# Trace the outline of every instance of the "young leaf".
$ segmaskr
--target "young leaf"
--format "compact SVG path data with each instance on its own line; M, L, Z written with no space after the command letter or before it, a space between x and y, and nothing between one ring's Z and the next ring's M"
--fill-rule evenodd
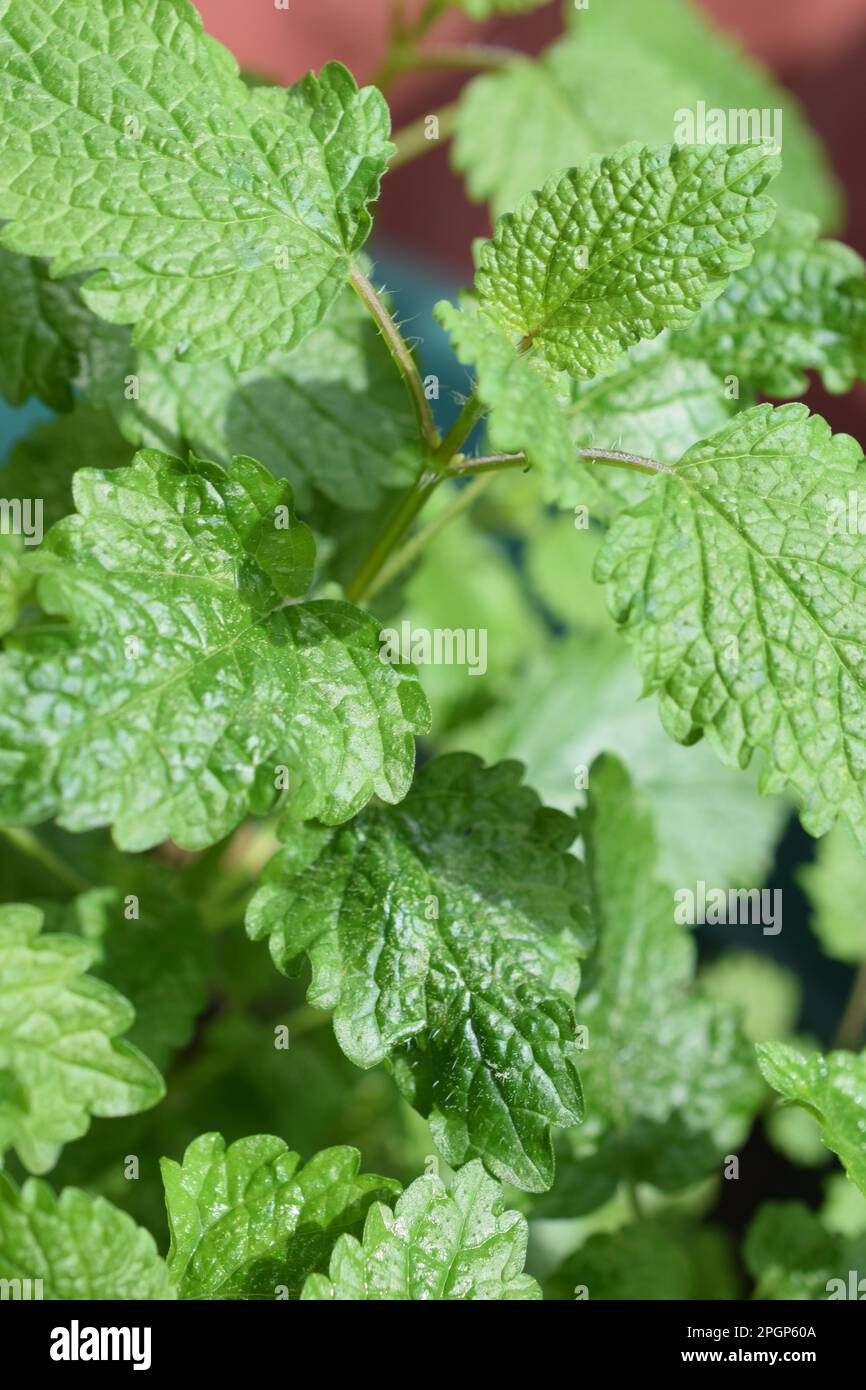
M459 310L444 300L435 307L435 316L450 337L459 361L475 367L478 395L491 412L487 426L488 443L493 449L506 452L525 451L529 462L540 469L546 480L568 478L574 473L574 447L567 419L557 399L558 375L538 369L529 356L519 354L491 316L483 310L471 295L463 295Z
M221 1135L213 1133L200 1136L187 1148L181 1165L165 1158L161 1161L171 1239L167 1267L182 1299L272 1299L279 1296L297 1298L307 1275L326 1267L332 1249L342 1233L360 1228L373 1201L394 1199L400 1184L379 1176L359 1174L360 1154L350 1147L323 1150L301 1168L299 1154L290 1151L282 1140L266 1134L238 1140L227 1148Z
M449 1191L438 1177L430 1175L417 1179L399 1199L393 1212L378 1203L368 1213L361 1242L346 1234L337 1243L331 1258L329 1277L314 1273L306 1281L301 1298L308 1300L354 1301L359 1300L537 1300L542 1296L536 1281L523 1272L528 1233L527 1221L516 1212L503 1212L503 1196L499 1185L486 1175L480 1162L474 1160L459 1170Z
M806 370L817 370L827 391L848 392L856 380L866 378L866 279L863 261L854 250L836 241L818 239L818 222L813 216L781 212L770 231L758 242L752 263L731 279L723 295L707 306L686 330L670 339L672 350L705 360L720 377L734 376L764 394L782 398L800 396L809 386Z
M681 114L723 110L730 142L756 138L763 112L770 118L769 135L782 138L785 165L774 195L787 205L815 213L825 228L841 222L839 194L819 142L810 129L796 99L728 37L710 27L700 9L684 0L653 0L652 5L636 5L633 0L605 0L581 10L566 6L576 29L532 61L517 60L502 71L478 77L465 87L458 107L453 162L466 176L471 197L492 201L496 215L510 209L557 170L597 153L608 153L638 134L649 144L664 144L679 136ZM702 131L682 131L700 142Z
M866 959L866 922L863 915L863 905L866 898L866 859L845 826L838 826L819 841L814 862L800 866L797 877L812 906L811 924L826 954L836 959L857 964Z
M573 997L579 980L578 961L588 942L580 864L566 852L575 834L570 818L542 808L534 793L520 786L521 767L512 763L485 770L475 758L458 753L429 762L420 772L405 802L398 809L371 808L342 831L306 830L270 861L248 914L248 930L255 940L269 935L272 957L282 970L307 951L314 974L308 997L316 1007L334 1009L334 1029L345 1054L363 1068L393 1056L398 1083L417 1110L430 1117L431 1132L449 1163L456 1165L479 1155L493 1174L529 1191L545 1190L554 1178L550 1126L574 1124L583 1117L577 1070Z
M853 1183L866 1195L866 1052L860 1055L839 1051L824 1056L817 1052L806 1056L794 1047L780 1043L758 1044L758 1061L765 1079L786 1100L800 1105L815 1115L821 1124L823 1143L838 1156Z
M289 479L300 507L309 505L314 489L349 509L368 510L380 504L383 487L409 483L418 468L415 422L405 388L378 331L356 295L347 288L337 298L326 320L292 352L271 354L261 365L241 373L228 360L190 364L177 362L170 350L142 351L91 382L87 394L115 414L125 435L136 445L162 448L182 455L184 443L202 456L226 465L236 453L250 453L277 475ZM133 371L138 379L138 398L128 400L123 381Z
M146 0L132 8L122 0L2 0L0 15L0 216L10 219L1 239L11 250L53 258L52 275L98 269L83 287L84 302L113 323L136 323L136 341L143 346L175 345L188 358L226 357L243 369L278 349L287 351L315 327L347 280L351 255L365 242L372 222L366 205L375 198L390 154L388 107L378 90L358 88L346 69L335 62L290 89L247 89L230 54L208 36L190 0Z
M759 782L762 792L779 792L789 785L803 806L801 817L809 833L822 835L840 814L848 817L861 844L866 845L866 774L861 735L866 698L862 619L863 570L860 537L847 521L852 502L866 508L866 476L861 449L848 435L833 436L827 423L797 403L775 409L765 405L746 411L722 431L688 451L672 472L653 479L644 501L622 513L613 524L597 563L596 577L607 585L611 610L634 644L645 691L658 691L663 725L676 741L691 744L702 731L728 766L745 767L756 750L764 756Z
M86 1133L92 1116L124 1116L149 1108L160 1100L164 1090L160 1076L151 1063L119 1035L128 1031L135 1017L130 1004L110 986L86 973L97 953L77 936L41 934L43 915L33 907L19 904L0 907L0 1153L14 1146L22 1163L33 1172L46 1172L55 1164L61 1145Z
M613 1195L618 1181L649 1182L665 1191L676 1191L719 1169L724 1156L743 1142L763 1090L733 1009L690 993L696 950L688 929L675 923L673 894L658 881L653 826L621 763L604 756L589 771L589 806L582 820L591 902L599 943L587 970L587 987L578 1006L578 1019L588 1030L588 1047L580 1054L587 1101L587 1122L575 1137L574 1186L583 1174L589 1210Z
M629 144L607 158L591 157L582 166L551 177L540 192L529 195L514 213L499 218L492 239L477 250L476 288L482 308L504 335L545 365L584 379L595 376L641 338L652 338L667 327L684 327L704 302L720 295L731 273L749 264L753 243L771 225L775 206L763 192L779 170L779 156L765 146L667 146L655 149Z
M663 351L645 353L652 367L661 363L662 381L651 380L636 399L632 362L607 381L611 363L642 338L652 338L668 325L680 327L723 290L728 272L749 262L749 238L761 235L772 215L770 201L758 195L775 170L776 157L753 147L651 150L628 146L606 161L594 160L551 181L512 216L503 217L478 253L477 294L462 297L459 311L445 301L435 311L462 362L476 366L478 395L491 412L488 429L491 446L503 452L523 451L542 473L546 497L565 502L607 486L576 461L574 443L592 443L596 420L605 433L600 442L612 448L626 423L637 452L648 451L640 409L662 409L655 433L672 418L684 448L697 438L682 421L722 425L734 408L726 402L721 381L698 362L672 363ZM581 379L606 374L585 388L560 376L562 369ZM639 485L626 478L619 489L631 501ZM709 391L710 399L701 412L696 402Z
M31 824L56 814L60 824L75 831L110 823L121 848L146 849L169 836L185 848L201 848L226 835L247 813L266 813L286 790L292 815L316 815L330 823L351 817L374 793L389 802L405 794L414 766L413 733L425 729L426 705L412 671L380 662L376 621L342 602L289 603L309 585L314 553L312 535L293 515L291 490L250 459L236 459L230 470L144 451L127 470L77 473L74 492L79 513L54 527L31 563L40 570L39 598L46 611L67 617L70 627L6 654L0 667L0 815L9 824Z
M68 1187L57 1197L46 1183L29 1178L19 1192L8 1177L0 1172L0 1280L41 1280L41 1293L29 1295L50 1300L169 1300L176 1297L163 1259L159 1255L153 1238L125 1213L101 1197Z

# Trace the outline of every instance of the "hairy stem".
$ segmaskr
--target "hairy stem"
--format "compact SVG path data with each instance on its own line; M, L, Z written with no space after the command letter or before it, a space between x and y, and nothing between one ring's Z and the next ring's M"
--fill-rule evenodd
M517 51L500 45L474 44L441 45L433 49L406 51L401 71L416 70L471 70L494 71L505 67L522 55Z
M423 551L428 543L447 525L455 518L473 506L479 494L491 482L491 475L487 473L473 480L458 492L453 501L403 545L392 553L367 588L366 597L371 599L404 571Z
M431 461L434 468L446 469L476 424L486 414L487 408L479 399L475 392L466 402L433 456Z
M858 969L834 1041L835 1047L847 1050L857 1051L861 1045L866 1024L866 962L862 962Z
M420 435L426 452L435 449L439 438L417 366L409 348L382 300L367 277L353 264L349 276L351 285L377 324L410 395Z
M397 151L390 162L388 170L392 171L437 148L442 140L448 140L453 136L458 102L452 102L435 113L439 123L438 138L428 138L428 115L421 116L395 133L392 138L397 147Z
M29 830L13 828L0 828L0 834L10 843L42 866L55 878L70 888L76 893L86 892L91 886L87 880L43 843Z
M608 463L616 467L626 468L649 474L672 474L676 471L665 464L651 458L611 449L584 448L576 447L575 452L578 457ZM462 460L453 465L453 470L462 474L501 471L511 468L526 468L530 466L524 452L494 454Z

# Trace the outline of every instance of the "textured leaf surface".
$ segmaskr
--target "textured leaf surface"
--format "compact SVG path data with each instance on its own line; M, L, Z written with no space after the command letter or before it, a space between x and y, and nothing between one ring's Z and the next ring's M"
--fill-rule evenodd
M407 394L383 341L356 295L348 288L339 295L326 320L293 352L273 354L259 366L241 373L227 360L190 364L177 361L170 350L140 351L123 364L113 360L91 383L88 394L116 416L124 433L135 445L167 449L182 456L190 448L201 456L227 465L234 454L250 454L293 485L299 506L309 505L314 489L349 509L370 509L380 502L382 487L408 483L417 471L416 429ZM124 381L132 371L137 376L138 399L128 399Z
M579 1021L588 1029L588 1045L580 1056L586 1091L587 1120L574 1139L577 1174L584 1173L590 1208L612 1195L619 1179L651 1183L668 1192L684 1187L719 1169L723 1158L743 1141L762 1092L749 1047L730 1008L691 994L696 948L688 929L674 923L674 895L658 881L652 824L620 763L608 757L597 760L590 771L588 809L582 821L591 901L600 944L587 967L587 984L578 1006Z
M839 815L847 816L861 842L866 844L864 721L866 684L862 538L846 523L852 499L866 507L866 476L861 449L848 435L833 436L826 422L798 404L779 407L757 406L735 419L729 427L688 451L672 473L654 478L644 501L617 517L599 558L596 576L607 584L611 610L633 643L646 690L659 692L662 723L674 739L690 744L702 730L727 765L745 767L756 750L762 755L760 790L777 793L789 786L802 806L802 822L812 834L822 835Z
M126 470L78 473L74 486L78 513L54 528L33 560L40 567L39 596L44 609L70 620L50 641L7 653L0 671L0 815L9 823L32 823L56 814L61 825L76 830L112 823L120 847L144 850L170 836L185 848L201 848L225 835L248 813L264 813L275 805L281 768L288 768L290 810L334 822L349 817L374 794L389 801L404 795L415 763L412 730L423 730L427 709L413 673L380 662L376 620L341 602L285 603L309 585L315 547L308 529L293 519L291 490L250 459L237 459L231 469L145 452Z
M797 879L810 900L812 908L811 924L827 954L842 961L857 963L866 959L866 917L863 912L866 901L866 859L845 826L839 826L819 841L814 862L800 866Z
M838 1051L824 1056L819 1053L805 1055L792 1046L780 1043L767 1043L758 1045L758 1055L762 1073L770 1085L785 1099L802 1106L813 1113L821 1123L823 1143L839 1157L852 1181L866 1196L866 1053L859 1055Z
M320 321L347 278L350 257L370 233L369 201L375 198L390 153L388 105L374 88L359 89L339 63L309 75L290 91L246 88L229 53L204 33L199 15L187 0L46 0L4 0L0 7L0 215L10 220L2 239L11 250L53 258L53 274L98 270L85 284L84 301L111 322L134 323L141 346L179 345L188 357L228 357L242 368L299 342Z
M38 499L42 502L43 524L46 531L74 509L72 484L75 472L84 467L107 470L129 464L133 454L132 446L122 437L112 419L106 413L79 401L69 413L35 425L30 432L14 444L5 463L0 468L0 493L4 498Z
M360 1154L348 1147L323 1150L301 1168L299 1154L290 1151L280 1138L264 1135L238 1140L227 1148L219 1133L200 1136L187 1149L181 1165L166 1158L161 1162L171 1238L168 1268L182 1298L190 1299L274 1299L280 1285L288 1289L288 1297L297 1298L307 1274L326 1268L333 1245L343 1233L362 1226L366 1212L374 1201L394 1198L400 1185L386 1178L359 1174Z
M47 1300L163 1300L175 1298L164 1260L159 1256L153 1237L122 1211L104 1199L69 1187L56 1197L46 1183L30 1178L19 1192L7 1176L0 1174L0 1279L42 1279L42 1297Z
M856 252L839 242L819 239L817 220L807 215L788 213L781 215L758 244L753 262L731 279L723 295L706 307L685 332L670 339L673 350L705 360L720 376L735 375L762 393L782 398L800 396L808 387L807 370L817 370L827 390L842 393L866 375L866 280L863 262Z
M767 1300L827 1300L833 1291L830 1280L841 1279L848 1297L849 1270L862 1271L866 1257L866 1240L863 1236L847 1238L831 1232L814 1212L799 1202L765 1203L749 1226L744 1248L745 1263L756 1282L754 1297Z
M491 240L479 245L476 287L483 310L499 324L502 333L545 365L584 379L595 375L642 338L651 338L667 327L685 327L704 302L720 295L731 273L750 263L753 243L771 225L775 207L763 191L778 171L779 157L764 146L667 146L655 149L630 144L607 158L591 157L578 168L552 177L539 193L529 195L514 213L500 217Z
M632 0L605 0L579 12L566 5L576 30L549 48L538 61L517 61L500 72L479 77L465 87L458 111L453 163L466 175L471 196L492 201L497 214L515 207L521 198L557 171L596 153L608 153L637 135L651 144L672 140L679 110L696 111L699 100L709 109L782 111L783 172L774 195L788 205L815 213L825 227L839 224L839 196L822 151L795 100L735 42L710 28L699 9L683 0L657 0L651 5L635 5Z
M46 1172L56 1161L61 1145L86 1133L92 1116L123 1116L151 1107L163 1096L162 1080L151 1063L119 1035L128 1032L135 1016L129 1003L111 987L87 974L96 952L86 943L71 935L41 934L42 914L33 907L19 904L0 907L0 1153L14 1146L23 1164L33 1172Z
M480 1155L495 1175L529 1190L544 1190L554 1178L550 1124L575 1124L583 1115L576 1058L573 997L579 980L578 958L588 942L579 863L566 852L574 836L574 823L565 815L543 809L534 793L520 787L520 765L507 763L485 771L477 759L457 754L431 761L420 772L406 801L396 810L371 809L340 833L306 831L270 862L247 919L253 938L269 937L274 961L282 969L308 951L314 974L308 997L316 1007L334 1009L334 1028L342 1049L357 1064L368 1068L391 1054L402 1091L429 1120L435 1140L452 1165Z
M370 1209L361 1242L348 1235L339 1239L331 1259L330 1276L312 1275L305 1284L302 1297L307 1300L538 1300L542 1295L535 1280L523 1273L528 1231L525 1219L517 1213L503 1211L503 1197L499 1185L486 1175L480 1162L473 1161L459 1171L449 1191L437 1176L419 1177L399 1199L394 1212L379 1204Z

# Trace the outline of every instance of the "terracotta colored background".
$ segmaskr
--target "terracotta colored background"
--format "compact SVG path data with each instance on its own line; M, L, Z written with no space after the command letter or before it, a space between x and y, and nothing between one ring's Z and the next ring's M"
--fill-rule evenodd
M772 68L782 82L799 96L813 125L823 137L848 200L848 225L838 231L866 256L866 183L862 143L866 128L866 0L700 0L704 9L720 27L739 37L746 48ZM287 83L334 57L343 60L361 81L369 79L382 55L386 34L389 0L289 0L289 10L276 10L273 0L195 0L209 31L233 51L242 64ZM471 275L469 248L472 238L489 230L485 210L466 201L460 181L450 172L444 147L397 171L386 180L376 222L379 230L463 282ZM483 37L533 53L547 45L562 30L562 4L556 0L536 12L511 19L496 18L483 26ZM437 73L406 76L396 85L391 96L395 127L452 99L466 78ZM812 407L828 415L835 429L846 429L866 442L866 387L847 397L827 400L817 388L808 397ZM454 39L466 32L479 37L479 27L457 13L448 13L435 28L437 38ZM409 0L408 9L420 9L421 0ZM653 0L634 0L635 5L651 5Z

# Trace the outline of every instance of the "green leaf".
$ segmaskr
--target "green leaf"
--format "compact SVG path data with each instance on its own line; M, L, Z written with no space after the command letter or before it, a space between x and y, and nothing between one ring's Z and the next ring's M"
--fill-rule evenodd
M341 832L306 829L269 863L248 914L248 930L255 940L269 935L273 959L282 970L307 951L314 971L308 998L316 1007L334 1009L334 1028L342 1050L359 1066L370 1067L391 1055L400 1087L416 1109L429 1116L433 1138L453 1166L480 1155L493 1174L529 1191L543 1191L554 1179L550 1124L574 1124L583 1116L576 1064L574 997L587 938L580 864L566 852L575 834L572 820L542 807L534 793L520 786L521 767L512 763L485 770L476 758L456 754L431 761L421 770L405 802L397 809L371 808Z
M762 755L759 786L767 794L790 788L802 805L801 818L809 833L822 835L839 815L847 816L860 842L866 846L866 805L860 728L866 706L866 671L862 657L862 540L846 522L852 503L866 507L866 476L861 448L848 435L833 436L827 423L800 404L756 407L736 418L727 428L688 451L672 472L653 479L644 501L620 514L611 528L596 568L596 577L607 586L611 610L633 644L646 693L658 691L663 725L676 741L691 744L702 732L727 766L746 767L755 751Z
M815 1115L821 1124L823 1143L838 1156L852 1182L866 1195L866 1052L860 1055L841 1051L828 1054L813 1053L807 1056L791 1046L780 1043L758 1044L758 1061L765 1079L784 1099L801 1106Z
M135 1021L128 1031L128 1039L164 1071L172 1057L192 1040L195 1022L207 1003L205 983L213 955L194 903L179 897L176 883L152 860L142 857L118 857L115 873L123 885L93 888L67 904L42 904L48 928L81 934L95 949L91 973L107 981L130 1001L135 1011Z
M723 295L707 306L684 332L670 339L673 350L703 359L721 377L735 375L761 393L783 398L801 396L808 388L807 370L817 370L827 390L838 393L850 390L856 380L866 378L866 279L863 260L851 248L833 240L818 240L818 220L805 214L785 213L759 242L752 263L731 279Z
M506 452L525 451L529 462L539 467L546 479L568 478L573 471L574 449L566 417L556 397L557 379L556 374L539 372L530 357L518 354L509 340L500 330L494 318L483 310L471 295L463 295L459 311L445 300L435 306L435 317L449 335L459 360L476 368L478 395L491 412L487 427L488 442L494 450Z
M771 225L775 207L763 191L778 171L779 157L764 146L666 146L656 150L629 144L607 158L591 157L579 167L551 177L540 192L529 195L515 212L498 220L492 239L477 248L476 288L482 310L521 351L531 350L542 365L585 379L595 376L640 339L654 337L666 327L685 327L705 302L720 295L730 274L750 263L753 243Z
M132 850L148 848L169 836L186 849L202 848L227 834L247 813L264 814L275 806L289 772L288 803L292 815L317 815L330 823L351 817L374 793L387 802L403 796L415 765L412 733L425 729L426 704L412 672L380 662L376 620L341 602L287 603L309 585L315 550L310 532L294 519L291 490L250 459L236 459L231 469L144 452L127 470L78 472L74 486L78 513L53 529L32 561L40 570L39 599L46 611L69 619L48 642L37 638L3 657L0 672L0 815L9 824L31 824L56 814L61 825L74 831L113 823L117 845Z
M861 1271L866 1261L866 1241L862 1236L847 1239L828 1231L818 1216L799 1202L776 1202L763 1205L750 1225L744 1247L745 1263L757 1283L753 1297L766 1300L798 1300L823 1301L835 1297L849 1297L849 1270ZM840 1294L840 1284L833 1285L832 1280L841 1280L845 1292Z
M136 1048L118 1036L129 1031L135 1017L130 1004L110 986L87 974L96 954L91 946L73 935L41 934L43 915L33 907L20 904L0 907L0 1153L14 1146L22 1163L33 1172L45 1172L55 1164L62 1144L86 1134L92 1116L123 1116L149 1108L160 1100L164 1089L158 1072Z
M649 144L664 144L676 137L679 111L704 107L744 113L781 110L784 167L775 195L787 205L813 212L825 228L841 221L839 194L819 142L810 129L796 99L775 83L770 75L733 40L710 27L700 9L681 0L654 0L653 5L635 5L632 0L606 0L577 13L568 5L576 30L550 47L538 60L515 62L500 72L475 78L463 91L458 112L453 158L455 167L466 175L471 197L492 201L496 215L510 209L557 170L597 153L608 153L638 133ZM751 136L749 128L731 139Z
M866 895L866 860L846 827L838 826L818 842L814 863L800 866L796 877L812 905L811 924L825 953L835 959L857 964L866 958L866 924L863 913L863 906Z
M19 406L34 394L54 410L70 410L74 400L72 388L87 364L99 353L107 354L122 332L93 317L80 298L78 278L52 281L47 261L16 254L0 246L0 296L5 310L0 326L0 392L12 405Z
M542 1295L534 1279L523 1273L528 1231L526 1220L516 1212L503 1212L503 1196L498 1184L486 1175L480 1162L474 1161L461 1168L449 1191L438 1177L430 1175L417 1179L398 1200L394 1213L377 1203L368 1214L361 1243L350 1235L339 1239L330 1262L330 1278L314 1274L307 1280L301 1297L306 1300L536 1300Z
M693 1297L693 1280L690 1260L681 1245L661 1224L650 1221L621 1228L616 1232L595 1234L560 1266L549 1282L546 1291L548 1298L561 1301L578 1298L591 1300L687 1300Z
M696 950L689 931L674 921L674 895L657 879L655 838L649 816L618 760L603 756L590 769L588 809L581 821L589 879L589 894L599 945L587 968L587 984L579 1002L578 1019L588 1031L588 1043L581 1055L588 1119L573 1140L577 1173L585 1172L588 1210L612 1196L619 1180L650 1183L667 1192L680 1190L721 1169L722 1159L744 1140L763 1091L735 1010L691 992Z
M300 507L309 505L314 489L349 509L371 509L381 501L382 488L410 482L418 468L416 431L409 398L385 345L357 296L348 288L338 296L326 320L290 353L274 353L258 366L242 373L228 360L189 364L176 361L170 350L141 351L124 362L112 362L89 384L88 395L114 413L125 435L136 445L166 449L182 455L186 448L226 465L234 454L250 453L277 475L291 481ZM125 383L133 373L137 381L137 396L130 400Z
M153 1237L126 1214L103 1198L69 1187L56 1197L46 1183L30 1178L19 1192L7 1176L0 1173L0 1280L42 1280L41 1297L47 1300L167 1300L175 1298L164 1260L159 1256Z
M190 0L144 0L132 9L122 0L3 0L0 10L0 215L10 220L1 237L11 250L52 258L52 275L98 270L83 286L84 302L113 323L134 323L139 346L175 346L188 358L226 357L243 369L278 349L288 351L319 323L347 279L351 255L363 245L372 226L367 204L375 198L390 154L388 107L378 90L358 87L338 62L306 77L288 92L275 88L247 89L230 54L206 34Z
M695 443L722 428L736 412L755 404L755 393L797 397L808 387L805 370L820 370L826 389L843 391L866 374L866 280L858 254L838 242L817 240L817 223L813 217L785 211L757 243L752 263L732 277L721 296L704 306L688 328L633 347L628 358L589 383L569 382L565 409L575 444L621 448L672 465ZM586 504L599 520L608 520L622 505L639 501L646 494L647 479L634 472L572 462L569 476L558 476L552 493L562 505Z
M161 1163L171 1239L167 1266L182 1299L250 1299L297 1298L307 1275L325 1267L338 1237L361 1226L372 1202L394 1197L400 1184L375 1175L359 1175L360 1154L352 1148L331 1148L321 1152L299 1169L300 1158L277 1137L262 1135L238 1140L227 1148L221 1135L213 1133L201 1136L188 1146L181 1165L165 1158Z

